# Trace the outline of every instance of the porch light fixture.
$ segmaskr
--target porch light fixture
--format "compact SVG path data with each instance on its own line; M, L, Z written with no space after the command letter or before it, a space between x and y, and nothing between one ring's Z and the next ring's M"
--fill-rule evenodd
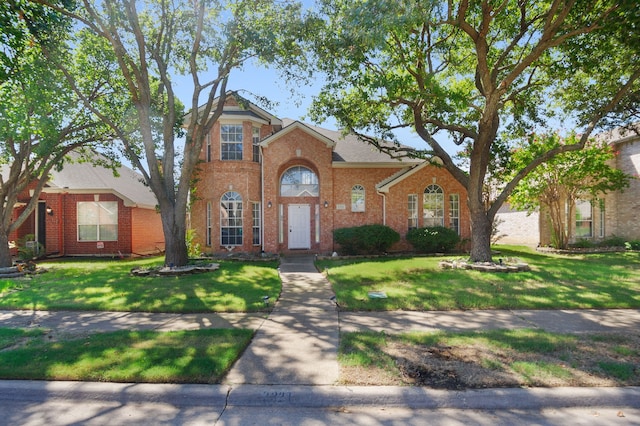
M324 202L324 206L326 209L329 205L328 201L325 200Z
M273 207L272 206L272 202L270 201L268 201L267 206L269 208Z
M47 215L52 216L53 216L54 213L52 208L49 205L48 207L47 205L46 210Z

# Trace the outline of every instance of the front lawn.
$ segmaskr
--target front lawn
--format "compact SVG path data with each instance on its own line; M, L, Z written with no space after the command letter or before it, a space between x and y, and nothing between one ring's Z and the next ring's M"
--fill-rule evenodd
M579 386L640 386L640 334L558 334L537 330L498 330L456 333L452 332L412 333L393 335L382 333L347 333L342 335L338 357L341 367L340 383L351 385L410 385L446 389L490 388L532 386L540 387Z
M514 273L494 273L464 270L442 270L438 264L440 257L426 257L322 260L317 262L319 269L325 271L336 293L338 302L343 310L459 310L482 309L576 309L599 308L640 308L640 255L636 252L629 252L563 256L538 253L528 248L502 246L496 258L516 258L529 264L531 271ZM384 292L388 298L369 298L369 292Z
M87 337L74 337L57 341L48 340L45 330L0 329L0 379L98 381L148 383L201 383L206 384L219 383L224 375L250 342L252 331L235 329L209 329L190 331L158 332L152 331L122 331L110 333L97 333Z
M176 277L134 277L128 272L135 267L150 267L162 264L162 258L123 260L109 260L91 259L54 261L41 263L49 272L24 278L0 279L0 309L69 310L137 311L144 312L248 312L264 310L263 296L268 296L275 301L282 288L275 262L220 262L220 269L212 272Z

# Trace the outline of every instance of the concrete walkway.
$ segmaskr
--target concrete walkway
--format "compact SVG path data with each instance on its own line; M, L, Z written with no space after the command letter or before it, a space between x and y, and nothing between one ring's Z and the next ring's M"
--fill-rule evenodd
M281 259L279 270L282 283L282 292L267 320L262 323L249 346L228 374L225 381L226 384L293 385L332 385L338 380L337 350L339 339L339 318L335 305L330 299L334 295L330 285L323 275L315 269L312 257L286 257Z
M6 311L0 311L0 327L40 327L50 330L52 334L87 334L98 331L135 330L154 330L163 331L208 328L244 328L256 330L255 338L225 378L224 385L334 385L338 379L337 349L340 332L361 331L384 331L390 333L439 330L460 331L494 329L537 328L557 333L616 332L637 332L640 328L640 309L585 310L512 310L397 312L338 312L332 298L334 294L328 281L315 269L312 256L289 256L282 259L279 270L283 285L281 294L269 315L262 313L225 313L184 314L108 312Z

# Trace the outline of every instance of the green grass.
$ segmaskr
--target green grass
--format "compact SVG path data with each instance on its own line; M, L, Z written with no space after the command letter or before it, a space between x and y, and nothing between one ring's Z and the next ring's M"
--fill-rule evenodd
M324 260L316 262L319 268L327 272L342 308L349 310L456 310L483 309L543 309L640 308L640 256L636 253L628 252L565 256L538 253L528 248L502 246L500 255L494 257L516 258L530 265L532 271L515 273L493 273L465 270L442 270L437 263L443 258L433 257L387 258L348 260ZM385 291L388 299L369 299L368 291Z
M95 259L48 262L40 264L50 272L25 278L0 280L0 309L69 310L93 310L159 312L247 312L264 310L263 296L268 296L274 301L280 293L281 283L276 270L276 263L220 262L221 268L215 272L171 277L134 277L129 273L132 268L158 266L163 262L161 258L134 260L99 260Z
M233 329L210 329L191 331L159 332L152 331L101 333L80 339L52 342L22 330L0 329L0 338L20 332L26 333L13 340L16 347L0 350L0 378L5 379L102 381L123 382L173 383L219 383L223 376L249 343L253 331Z
M606 334L598 335L575 335L551 333L535 329L518 329L465 332L416 332L391 335L381 332L367 332L345 333L341 336L338 358L343 371L358 369L360 377L375 376L398 377L402 375L400 365L407 365L403 353L413 353L425 366L413 364L413 371L433 371L438 368L450 375L465 378L465 374L482 375L477 368L502 374L510 378L501 385L500 379L493 385L570 386L617 385L627 386L640 384L640 354L637 349L640 342L640 336ZM446 367L436 367L430 362L443 360L443 355L438 355L443 353L452 364ZM398 347L402 347L404 352L397 352ZM359 384L346 380L346 384ZM471 373L471 364L476 369ZM410 379L404 384L412 384Z

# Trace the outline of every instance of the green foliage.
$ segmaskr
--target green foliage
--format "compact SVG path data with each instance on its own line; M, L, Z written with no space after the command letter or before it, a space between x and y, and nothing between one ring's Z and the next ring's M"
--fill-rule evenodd
M591 240L582 238L583 239L579 239L573 243L569 244L569 247L574 248L593 248L597 246L597 244L592 241Z
M35 240L35 235L31 234L27 234L22 238L18 240L18 255L21 260L26 261L37 259L45 254L45 247L41 244Z
M460 241L459 235L453 230L440 226L435 227L431 227L412 229L408 231L406 238L413 246L416 251L424 253L449 252L453 250Z
M640 108L640 64L637 60L638 32L637 8L632 1L526 2L511 0L497 2L379 0L322 0L317 30L308 35L316 60L314 67L327 73L326 84L314 101L310 115L317 122L333 116L341 127L395 155L438 156L444 168L468 191L468 202L476 230L471 249L472 260L490 260L490 235L485 229L518 181L537 165L570 148L564 147L553 152L543 151L523 168L516 168L510 160L512 142L538 128L548 128L552 119L570 117L583 131L580 140L581 145L604 117L627 119ZM412 151L397 145L380 146L379 138L398 142L395 130L412 128L425 143L425 149ZM488 180L499 171L516 172L492 191L492 199L483 198ZM451 140L468 153L468 168L458 165L444 143ZM373 133L378 139L365 136Z
M627 250L640 250L640 240L633 240L625 243L625 246Z
M335 229L333 232L334 241L339 244L343 252L350 255L357 254L381 254L386 252L392 245L400 240L400 235L390 227L383 225L374 224L356 227Z
M626 240L622 237L616 236L611 236L601 241L597 244L601 247L625 247Z
M188 256L191 258L195 258L200 257L202 253L201 249L200 244L196 243L195 239L197 234L193 228L188 228L186 234L186 240L188 251Z

